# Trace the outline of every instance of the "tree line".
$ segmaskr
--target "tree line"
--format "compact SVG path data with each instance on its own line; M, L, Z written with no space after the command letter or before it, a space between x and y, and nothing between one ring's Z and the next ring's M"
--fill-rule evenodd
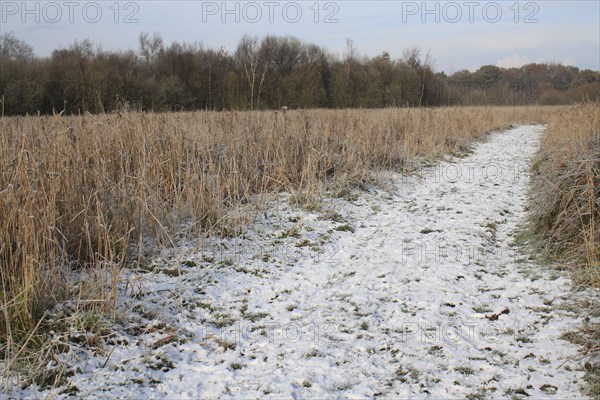
M434 71L432 58L415 47L405 50L400 58L393 58L386 52L371 58L360 55L350 39L343 55L337 55L319 46L289 36L241 37L234 52L207 48L199 43L165 43L161 35L144 33L139 36L139 49L126 51L104 51L94 46L89 40L77 41L66 48L57 49L48 57L37 57L31 46L9 33L0 35L0 99L3 115L48 114L64 112L68 114L111 112L124 109L146 111L213 110L248 110L288 108L367 108L497 104L504 105L536 103L547 104L565 104L588 98L597 98L600 91L600 72L555 64L529 64L519 68L501 68L488 64L473 72L465 70L449 75Z

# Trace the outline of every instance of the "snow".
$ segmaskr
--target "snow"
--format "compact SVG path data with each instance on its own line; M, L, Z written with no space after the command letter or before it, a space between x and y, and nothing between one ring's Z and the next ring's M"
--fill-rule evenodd
M568 274L540 266L515 243L515 234L524 222L529 162L536 151L544 126L520 126L501 133L493 133L464 158L446 160L408 177L389 172L381 175L384 183L352 198L324 198L322 210L307 212L289 204L289 195L281 195L277 203L254 215L255 219L243 236L212 243L190 242L164 253L152 262L155 272L128 271L130 283L121 295L122 326L116 328L118 336L95 353L76 349L60 356L63 362L79 370L66 385L80 397L123 398L464 398L544 397L581 398L584 370L578 361L568 360L579 348L559 338L562 334L577 327L582 319L568 305L573 295ZM49 395L30 388L20 395ZM62 387L52 394L67 398Z

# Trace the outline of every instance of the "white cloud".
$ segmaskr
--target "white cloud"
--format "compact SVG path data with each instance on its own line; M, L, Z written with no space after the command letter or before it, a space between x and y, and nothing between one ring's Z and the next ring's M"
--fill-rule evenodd
M547 61L544 58L532 59L529 57L521 55L517 53L514 53L509 56L505 57L501 59L496 62L496 66L504 68L510 68L514 67L517 68L530 63L543 63ZM570 57L565 57L558 63L565 65L575 66L577 65L574 60Z
M522 56L516 53L511 54L511 55L501 59L496 62L496 66L504 68L510 68L514 67L517 68L529 63L536 62L541 63L545 61L542 57L537 60L533 60L526 56Z
M517 53L513 53L513 54L507 57L501 59L496 62L496 66L504 68L519 67L527 63L529 63L529 59L530 58L521 56Z

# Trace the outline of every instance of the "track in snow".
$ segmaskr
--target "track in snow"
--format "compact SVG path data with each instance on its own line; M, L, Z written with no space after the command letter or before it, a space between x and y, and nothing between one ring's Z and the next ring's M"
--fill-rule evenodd
M524 221L528 164L537 149L542 126L523 126L492 135L467 157L425 169L419 177L390 176L389 189L373 189L350 202L339 199L324 199L327 209L309 214L287 206L285 200L266 220L255 223L243 241L203 254L191 243L154 262L165 273L145 274L138 282L138 299L124 296L123 308L129 307L128 323L104 368L111 345L96 357L82 352L64 361L83 370L70 379L79 396L146 398L156 397L183 398L375 398L461 398L538 397L579 398L583 372L575 363L558 366L578 349L558 337L578 325L577 315L557 306L570 297L569 277L539 267L514 246L514 233Z

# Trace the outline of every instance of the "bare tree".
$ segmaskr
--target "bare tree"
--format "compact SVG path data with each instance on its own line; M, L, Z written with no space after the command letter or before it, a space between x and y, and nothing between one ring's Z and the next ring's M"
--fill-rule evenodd
M403 60L408 66L419 74L420 86L419 107L422 106L425 93L426 92L427 82L432 72L432 61L429 50L427 53L424 60L421 60L421 50L414 46L409 49L406 49L403 54Z
M245 35L240 41L236 50L235 56L247 79L250 91L250 109L252 110L259 106L260 98L267 72L272 48L272 40L267 36L259 47L257 36L253 36Z
M345 59L347 66L347 76L348 82L350 81L351 67L351 66L356 60L357 51L354 45L354 43L352 39L347 38L346 41L346 45L347 49L346 50Z
M271 62L279 73L283 76L289 75L300 62L303 55L303 46L301 41L293 37L285 36L287 37L274 37L269 41L273 43L272 57Z
M34 55L33 48L25 42L18 39L16 37L12 32L8 32L0 35L0 56L7 57L11 59L31 59Z
M152 77L155 78L158 64L158 57L162 50L164 45L162 37L158 33L154 33L151 38L148 33L144 32L139 35L139 48L140 54L144 59L148 67L152 72Z

